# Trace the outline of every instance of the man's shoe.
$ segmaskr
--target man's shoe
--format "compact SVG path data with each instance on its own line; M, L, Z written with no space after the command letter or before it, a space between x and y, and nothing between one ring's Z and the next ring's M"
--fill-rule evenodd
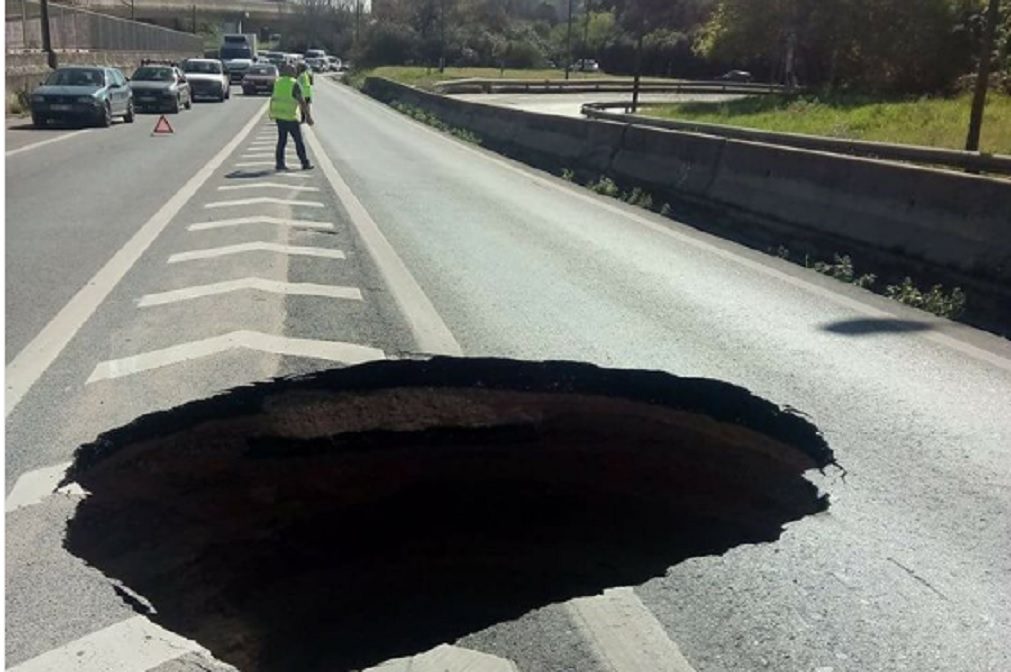
M313 170L315 166L310 163L306 163L302 165L302 169L305 170Z
M290 170L285 165L281 165L279 166L275 166L275 171L280 172L285 172Z

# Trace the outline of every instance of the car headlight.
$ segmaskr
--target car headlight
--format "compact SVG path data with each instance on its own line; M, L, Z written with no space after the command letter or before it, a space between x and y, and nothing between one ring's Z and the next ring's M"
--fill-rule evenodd
M92 96L82 96L75 99L79 103L94 104L97 100Z

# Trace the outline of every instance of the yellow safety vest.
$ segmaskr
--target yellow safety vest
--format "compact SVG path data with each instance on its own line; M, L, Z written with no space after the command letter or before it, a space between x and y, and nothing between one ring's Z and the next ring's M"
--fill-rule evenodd
M280 76L275 81L269 107L269 116L273 120L299 121L299 105L293 94L294 87L296 80L289 76Z
M304 99L309 100L312 95L312 84L310 72L306 70L299 75L297 80L300 86Z

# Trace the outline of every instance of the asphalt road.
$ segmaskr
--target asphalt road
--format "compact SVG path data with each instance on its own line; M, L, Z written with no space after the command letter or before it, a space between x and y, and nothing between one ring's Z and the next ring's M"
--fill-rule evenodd
M538 360L557 358L723 379L803 412L820 428L845 470L810 475L832 497L829 512L791 524L779 541L679 563L658 579L585 603L550 605L455 641L457 656L487 654L479 669L578 670L901 670L1011 670L1011 627L1011 412L1011 347L1003 340L893 304L887 300L603 197L430 130L346 88L319 83L312 146L317 169L305 177L273 175L262 99L199 106L179 117L172 138L149 138L150 118L31 149L7 158L7 665L21 671L113 668L65 666L80 650L108 656L108 642L140 627L154 644L122 655L124 670L195 670L208 663L206 655L145 628L102 576L62 551L59 541L76 496L23 497L39 469L66 462L77 444L143 413L251 380L329 365L314 348L322 341L342 344L342 355L363 357L450 351ZM359 290L355 298L248 291L249 279ZM641 651L663 652L663 666L642 668ZM53 357L46 366L19 357L27 351ZM287 201L220 204L265 195ZM616 650L628 631L641 646ZM604 630L589 614L611 614ZM244 289L222 293L221 282L239 283ZM376 255L376 231L390 246ZM20 401L11 409L12 383Z

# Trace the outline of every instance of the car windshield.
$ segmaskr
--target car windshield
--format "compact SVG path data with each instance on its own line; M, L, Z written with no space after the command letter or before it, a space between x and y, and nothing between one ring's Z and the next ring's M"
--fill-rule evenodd
M222 74L222 67L220 63L211 61L188 61L183 64L183 69L186 73L209 74Z
M171 67L142 67L135 70L131 80L138 81L168 82L174 80L174 73Z
M255 65L249 69L248 74L255 75L276 76L278 72L274 66Z
M50 74L46 81L46 85L94 87L97 88L104 86L105 82L104 71L97 69L71 68L60 69Z

